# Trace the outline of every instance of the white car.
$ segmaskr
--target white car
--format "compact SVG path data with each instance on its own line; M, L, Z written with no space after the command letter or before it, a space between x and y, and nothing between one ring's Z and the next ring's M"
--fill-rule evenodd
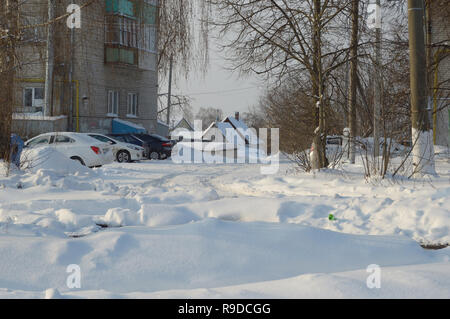
M89 136L94 138L102 142L109 143L112 147L115 160L120 163L126 162L137 161L145 159L145 152L144 148L137 145L122 142L110 137L106 136L102 134L94 133L88 133Z
M101 142L83 133L63 132L54 132L39 135L25 142L25 148L34 148L42 146L46 146L55 147L60 152L65 155L70 159L79 161L83 165L90 167L99 167L103 165L112 163L114 159L112 148L109 144Z

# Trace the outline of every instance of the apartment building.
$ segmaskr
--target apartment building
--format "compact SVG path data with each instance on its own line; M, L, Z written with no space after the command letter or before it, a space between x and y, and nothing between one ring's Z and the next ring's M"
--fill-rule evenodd
M44 99L45 78L47 66L47 0L28 0L22 7L24 24L31 26L24 33L24 38L18 50L22 63L16 83L16 96L13 129L28 137L49 131L71 131L108 133L112 131L112 120L119 119L140 125L150 132L157 132L157 105L158 75L157 70L158 0L96 0L85 6L86 0L55 0L55 18L63 17L55 22L51 33L54 45L53 54L53 90L51 102L45 106ZM80 28L69 28L67 24L68 17L64 17L70 4L76 4L80 6L81 23Z

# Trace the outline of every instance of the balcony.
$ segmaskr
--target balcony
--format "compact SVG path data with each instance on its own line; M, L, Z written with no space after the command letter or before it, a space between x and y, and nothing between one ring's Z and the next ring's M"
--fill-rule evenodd
M127 0L105 0L105 9L106 13L105 18L105 63L117 63L129 65L139 65L139 51L143 51L151 53L157 53L157 9L156 5L157 1L151 0L137 0L133 1Z
M116 14L125 16L130 17L136 17L136 5L134 1L126 0L105 0L106 8L106 13L109 14Z

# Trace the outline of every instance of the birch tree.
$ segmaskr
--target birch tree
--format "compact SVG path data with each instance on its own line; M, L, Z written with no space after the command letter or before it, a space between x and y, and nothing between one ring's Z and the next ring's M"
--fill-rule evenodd
M163 77L169 67L170 58L173 57L174 68L186 76L194 66L195 67L205 71L208 64L209 40L209 35L208 20L212 9L206 0L186 0L182 1L174 0L159 0L158 61L158 67Z

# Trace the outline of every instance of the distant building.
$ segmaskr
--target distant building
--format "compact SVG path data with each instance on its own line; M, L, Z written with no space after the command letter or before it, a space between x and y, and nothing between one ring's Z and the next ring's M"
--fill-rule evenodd
M194 134L194 128L190 123L190 122L183 117L182 119L178 121L178 122L170 131L170 136L172 139L176 139L178 141L191 141L195 139L196 134ZM200 132L199 133L200 138L202 134L201 132Z
M230 116L224 119L222 123L228 123L237 133L244 140L246 145L256 146L260 142L257 135L256 130L249 128L244 122L240 120L240 117L239 112L235 112L235 117Z
M239 117L239 113L237 112L234 117L230 116L220 121L213 122L202 134L202 140L204 143L204 153L207 152L214 154L218 152L224 152L223 156L229 159L240 159L246 161L251 159L256 161L260 158L266 156L265 142L260 140L257 134L256 130L247 127L247 126Z
M212 123L211 124L203 133L202 138L202 139L206 141L217 142L226 142L233 143L233 141L229 140L229 136L227 136L227 129L229 133L230 132L234 133L234 128L228 123L226 123L217 121Z
M243 145L255 147L260 143L256 130L249 128L244 122L240 120L239 114L237 111L234 117L231 116L227 117L220 122L218 121L212 123L203 133L203 139L211 141L222 141L235 144L242 143ZM229 140L232 138L234 140Z
M48 110L44 104L44 90L46 46L47 31L45 27L38 27L27 30L23 44L18 49L22 65L18 73L13 130L28 137L50 131L71 131L108 133L112 131L112 120L117 118L142 126L149 132L157 133L157 95L158 79L157 68L158 0L99 0L82 9L81 29L68 29L65 18L55 23L53 38L55 46L54 53L54 73L52 102ZM28 21L23 23L29 25L47 22L47 0L28 0L22 6ZM56 2L56 17L65 14L69 4L85 4L85 0L60 0Z
M183 117L172 129L172 131L174 131L178 129L185 129L189 131L194 131L194 129L192 125L190 124L188 120L187 120Z

